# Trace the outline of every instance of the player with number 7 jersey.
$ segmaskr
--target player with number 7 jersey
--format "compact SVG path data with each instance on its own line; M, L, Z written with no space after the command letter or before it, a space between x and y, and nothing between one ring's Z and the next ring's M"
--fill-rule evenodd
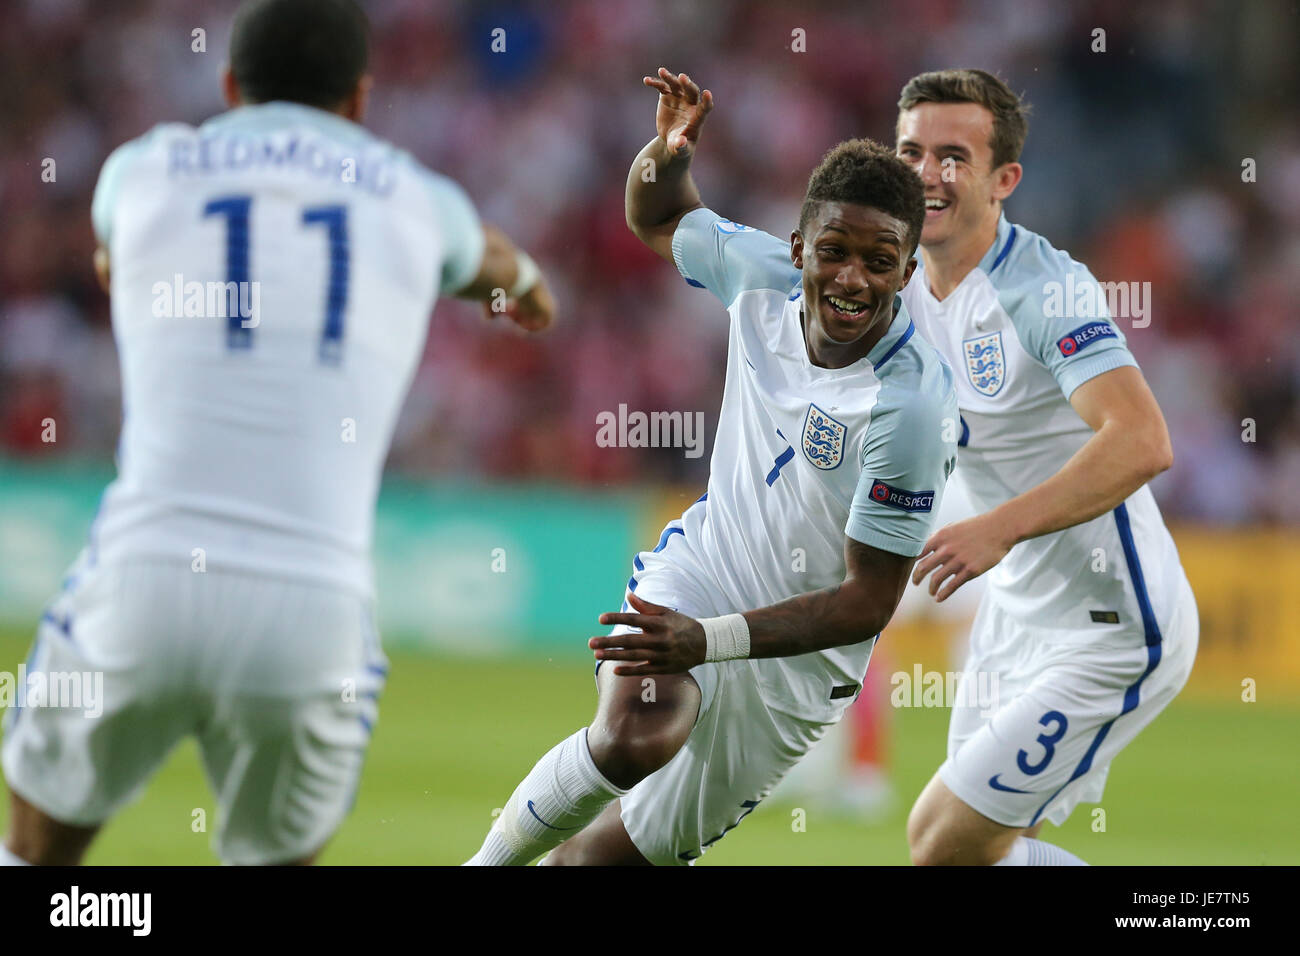
M48 708L12 713L4 743L4 772L16 798L8 851L29 862L76 863L99 825L127 802L180 738L195 734L221 809L214 845L226 863L281 863L311 859L338 826L353 800L387 667L375 632L370 548L378 486L398 412L422 353L431 309L440 295L507 303L506 315L529 331L548 326L555 306L536 265L494 227L482 225L463 189L360 126L369 86L365 16L352 0L253 0L236 13L224 86L231 109L198 127L166 123L114 151L104 165L92 206L99 272L110 286L112 321L121 364L124 413L116 478L106 491L85 551L40 625L32 669L104 672L104 712L96 721Z
M686 281L715 295L730 318L726 383L706 494L665 529L656 547L635 556L622 610L599 618L613 633L589 641L596 655L599 702L594 720L543 757L506 803L471 864L525 864L550 849L547 864L689 864L742 820L843 713L859 692L877 636L892 615L955 464L958 416L952 371L915 330L898 294L911 275L925 211L920 181L891 151L863 139L839 144L812 174L798 225L788 241L723 218L704 206L688 171L691 153L713 98L684 75L662 70L644 83L659 92L657 136L634 161L627 188L627 222L642 241L676 268Z

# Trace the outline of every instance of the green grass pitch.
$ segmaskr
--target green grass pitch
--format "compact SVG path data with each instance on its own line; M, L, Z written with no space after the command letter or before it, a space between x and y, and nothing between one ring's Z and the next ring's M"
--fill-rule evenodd
M493 816L538 756L589 720L596 702L590 664L579 656L550 660L478 660L391 653L392 666L356 807L320 860L325 864L458 864L475 852ZM1113 764L1104 801L1106 832L1093 832L1091 807L1083 804L1060 831L1048 826L1042 835L1095 864L1300 864L1300 830L1293 821L1300 794L1294 756L1300 710L1263 704L1179 699ZM796 831L792 804L765 803L702 858L701 865L907 864L904 829L907 807L940 762L944 752L947 710L905 709L895 713L891 771L900 806L883 821L868 825L807 808L804 831ZM192 742L178 748L141 799L108 824L88 856L88 864L213 864L208 833L192 831L193 810L204 808L210 832L216 815ZM27 652L28 637L0 634L0 670L14 671ZM8 818L8 794L1 785L0 828Z

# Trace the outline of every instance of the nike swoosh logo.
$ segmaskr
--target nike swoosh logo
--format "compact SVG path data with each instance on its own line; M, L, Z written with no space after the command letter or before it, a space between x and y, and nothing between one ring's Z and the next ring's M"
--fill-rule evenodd
M534 802L528 799L527 804L528 810L538 821L548 828L554 830L561 831L579 829L576 827L570 827L566 828L556 827L548 823L539 816L535 809Z
M1023 794L1028 794L1032 791L1027 791L1007 786L998 781L1000 774L995 774L988 781L990 787L997 790L1014 793Z

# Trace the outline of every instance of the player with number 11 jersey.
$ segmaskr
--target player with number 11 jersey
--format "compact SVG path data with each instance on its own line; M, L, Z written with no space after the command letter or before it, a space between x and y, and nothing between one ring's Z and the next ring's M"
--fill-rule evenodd
M167 123L114 151L103 168L92 206L100 278L108 278L125 405L117 476L105 494L87 547L41 622L29 667L33 670L104 673L104 707L97 719L49 707L10 712L2 763L15 802L7 854L32 863L76 863L103 822L132 798L179 740L194 734L220 810L214 845L226 863L309 862L351 807L387 670L375 628L370 546L380 475L399 409L423 349L430 311L440 294L486 301L504 290L513 320L532 330L548 325L554 305L534 263L495 228L482 225L463 189L359 126L369 86L365 16L352 0L250 0L236 14L224 91L232 109L198 127Z

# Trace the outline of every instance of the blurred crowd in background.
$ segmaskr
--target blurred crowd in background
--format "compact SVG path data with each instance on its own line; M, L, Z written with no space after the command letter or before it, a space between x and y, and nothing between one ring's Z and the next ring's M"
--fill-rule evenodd
M510 4L393 0L362 3L371 17L374 88L365 125L466 186L484 219L501 225L540 261L555 286L563 316L550 334L528 339L461 302L440 302L396 438L389 468L413 476L545 481L596 487L667 481L704 485L709 457L687 458L680 449L603 449L596 444L596 414L617 409L704 411L710 435L716 425L726 358L726 317L721 305L641 247L624 225L622 189L633 157L654 134L655 96L640 80L661 64L690 74L716 95L694 170L706 203L726 216L784 236L794 225L808 174L828 147L861 134L892 143L897 96L907 78L926 69L971 65L998 72L1033 105L1023 180L1006 213L1087 264L1101 281L1152 283L1149 327L1123 329L1170 422L1177 464L1153 485L1168 517L1216 523L1300 523L1300 338L1291 326L1300 298L1300 35L1294 4L909 0L905 3L752 3L735 0L582 0ZM0 457L111 460L120 421L118 375L107 303L91 272L90 200L101 163L114 147L163 121L199 122L225 108L218 93L234 2L142 0L5 0L0 62ZM58 422L57 442L41 441L46 417ZM44 158L56 160L56 181L41 181ZM506 52L492 52L493 29L503 28ZM201 27L206 53L191 49Z

